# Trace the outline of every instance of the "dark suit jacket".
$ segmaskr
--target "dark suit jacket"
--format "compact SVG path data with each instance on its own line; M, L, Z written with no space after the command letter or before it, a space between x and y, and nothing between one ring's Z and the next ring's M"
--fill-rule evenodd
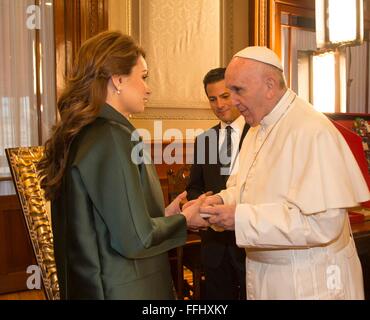
M131 136L134 128L127 119L108 105L104 105L98 118L91 124L83 129L71 145L67 166L62 185L61 194L52 204L52 219L55 255L59 282L62 299L173 299L172 282L167 251L186 243L186 219L181 215L164 217L164 203L160 185L154 166L150 164L135 164L132 160L132 151L138 142L131 142Z
M188 194L187 196L188 200L195 199L205 192L211 191L215 194L225 189L228 176L220 175L221 168L218 156L218 141L219 137L220 123L196 138L194 148L194 163L191 168L190 179L187 189ZM220 264L226 245L234 245L236 248L235 233L231 231L217 232L210 228L206 231L201 231L202 245L202 262L206 265L217 267ZM249 128L249 124L245 124L240 140L239 149ZM210 141L207 136L217 135L217 143L210 146ZM203 160L202 156L198 157L198 151L204 153L204 163L198 163L197 159ZM244 250L237 250L242 257L244 254ZM215 154L217 155L215 164Z

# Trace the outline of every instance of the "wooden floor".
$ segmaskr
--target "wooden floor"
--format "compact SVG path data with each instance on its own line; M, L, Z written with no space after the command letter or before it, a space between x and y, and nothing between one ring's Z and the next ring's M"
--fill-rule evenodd
M19 292L7 294L4 294L0 295L0 300L45 300L45 297L43 291L39 290L28 290L30 291Z
M0 295L0 300L45 300L45 296L42 290L30 290L28 291L20 292L5 294ZM190 283L188 284L192 284L192 274L188 269L184 268L184 278Z

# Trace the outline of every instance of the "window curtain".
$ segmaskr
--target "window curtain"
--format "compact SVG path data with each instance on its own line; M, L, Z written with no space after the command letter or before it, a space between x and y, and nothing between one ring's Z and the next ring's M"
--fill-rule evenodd
M298 92L298 51L316 51L316 37L315 32L293 28L291 30L291 57L292 61L291 66L292 67L291 74L291 87L293 91ZM288 62L289 58L288 57L289 52L286 49L285 53L285 57L284 61ZM284 34L283 38L285 43L289 43L286 40L288 36Z
M346 58L347 80L347 84L348 86L347 91L348 107L347 112L354 113L366 113L366 94L370 92L369 88L366 88L366 73L370 71L366 69L367 52L368 48L365 42L362 46L350 47L346 48Z
M347 108L346 112L353 113L366 113L366 94L369 94L369 100L370 98L370 90L366 86L366 74L370 72L366 67L367 50L370 50L366 42L362 46L348 47L345 50L346 68L347 86ZM315 32L291 28L291 42L290 44L292 65L291 76L291 88L296 92L298 92L298 56L297 54L299 50L305 51L309 50L316 51L316 43ZM282 28L282 58L285 70L289 70L288 66L289 62L289 32L288 28Z
M39 145L36 81L36 57L35 53L36 39L36 32L34 27L38 27L37 22L40 22L40 71L41 117L43 140L47 138L50 128L55 121L55 80L53 11L52 10L53 1L42 1L39 7L40 15L32 9L35 2L31 0L0 0L0 41L1 45L0 58L0 178L10 177L8 165L5 154L5 148L23 146ZM14 193L12 181L0 181L0 196Z

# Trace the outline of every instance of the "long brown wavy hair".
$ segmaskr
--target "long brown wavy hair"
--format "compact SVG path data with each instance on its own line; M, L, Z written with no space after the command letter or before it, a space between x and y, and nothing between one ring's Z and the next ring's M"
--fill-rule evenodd
M107 95L107 88L109 80L113 75L129 75L140 56L145 56L144 52L132 38L119 32L108 32L98 34L86 41L80 48L73 70L57 103L60 119L53 128L51 137L45 144L45 155L39 165L41 186L45 191L45 197L51 201L58 196L67 163L71 143L83 128L93 122L98 116L101 105L105 103Z

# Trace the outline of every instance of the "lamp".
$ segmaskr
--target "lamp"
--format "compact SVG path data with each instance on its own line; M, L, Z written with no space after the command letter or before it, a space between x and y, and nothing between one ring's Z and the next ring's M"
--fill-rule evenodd
M363 0L315 0L316 22L316 39L318 48L333 48L345 45L354 45L361 44L363 40L364 32Z

